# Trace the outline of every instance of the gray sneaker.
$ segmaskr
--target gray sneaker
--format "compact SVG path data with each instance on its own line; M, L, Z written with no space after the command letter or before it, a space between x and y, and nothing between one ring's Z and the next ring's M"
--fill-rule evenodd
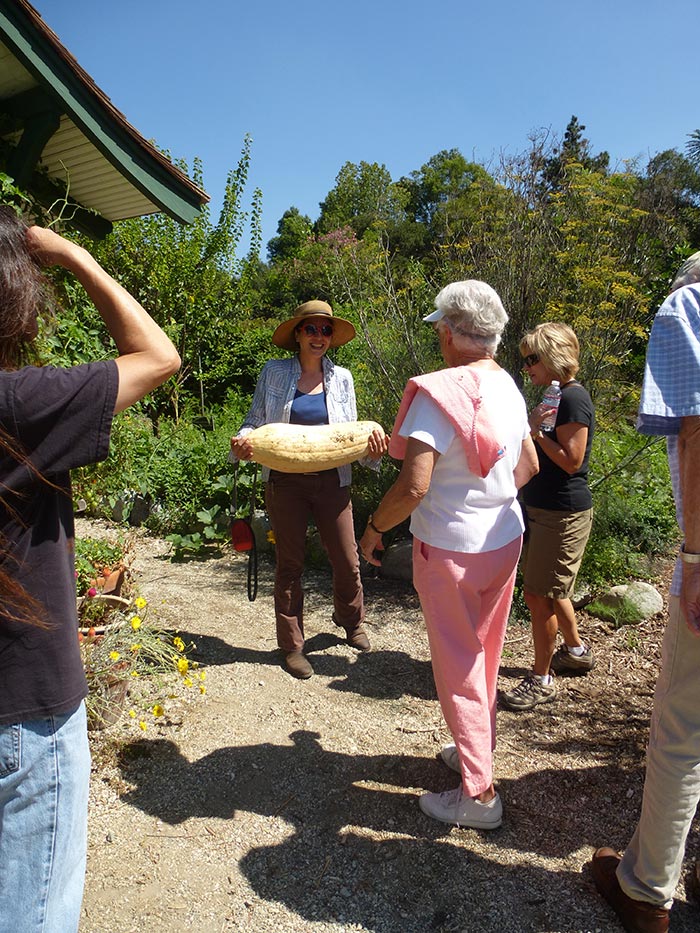
M424 793L419 799L420 809L427 815L442 822L463 827L490 830L499 828L502 823L502 805L498 792L490 802L486 803L465 796L461 785L455 789L441 793Z
M562 644L555 653L552 659L551 668L555 673L578 672L587 672L593 669L595 665L595 661L593 657L591 647L586 647L583 655L577 656L572 654L564 643Z
M556 698L556 688L554 683L543 685L532 675L528 675L521 683L510 692L501 695L502 705L511 710L529 710L540 704L551 702Z
M449 768L458 773L461 774L461 770L459 758L455 743L451 743L444 746L439 754L439 755L442 760Z

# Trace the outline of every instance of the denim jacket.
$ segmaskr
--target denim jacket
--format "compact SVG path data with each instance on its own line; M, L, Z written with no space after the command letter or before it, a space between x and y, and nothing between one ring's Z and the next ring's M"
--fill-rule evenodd
M268 361L264 366L257 382L251 406L237 435L243 437L254 429L268 423L289 423L292 404L302 370L298 355L291 358ZM322 359L324 388L330 424L357 420L356 401L352 376L349 370L336 365L324 355ZM350 485L352 476L350 463L337 468L341 487ZM364 457L361 463L375 470L379 470L379 461ZM270 469L263 467L262 475L263 481L268 481Z

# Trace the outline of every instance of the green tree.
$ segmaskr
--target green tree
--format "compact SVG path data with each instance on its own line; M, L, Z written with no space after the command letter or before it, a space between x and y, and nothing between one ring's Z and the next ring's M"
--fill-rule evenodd
M320 204L320 214L316 226L318 232L322 234L350 226L360 238L368 228L377 223L385 225L395 223L403 219L403 199L401 189L393 183L390 174L384 165L362 161L358 165L347 161L338 173L334 187Z
M654 298L660 302L665 296L669 280L686 254L689 247L700 242L700 165L695 165L691 159L672 149L657 154L649 160L645 172L640 175L640 205L646 212L647 220L643 234L656 253L656 271L649 284Z
M697 129L689 134L689 139L686 145L686 150L688 154L688 158L699 172L700 170L700 129Z
M202 414L214 403L221 401L232 379L243 374L249 361L240 354L251 317L249 300L257 271L257 252L260 240L260 191L253 192L251 208L245 211L242 205L250 163L250 139L246 137L239 163L228 175L221 211L217 223L213 223L207 207L191 226L183 226L162 214L115 223L114 232L95 248L98 259L143 305L173 339L183 360L181 372L153 396L157 415L168 411L178 418L184 400L195 399ZM251 233L251 249L246 257L238 258L237 250L248 227ZM201 166L198 161L194 167L194 179L201 184Z
M544 161L542 176L545 186L549 189L556 190L564 183L568 166L572 164L577 164L588 170L603 173L607 171L609 166L609 154L604 151L596 155L591 154L589 140L583 136L586 126L580 123L574 114L567 125L561 145L554 148L551 156Z
M297 256L302 246L313 233L313 225L311 219L306 215L302 215L297 207L291 207L282 215L277 227L277 236L268 241L267 250L269 262L275 262Z
M519 339L525 331L539 321L550 290L556 288L553 271L551 213L538 181L546 150L546 137L540 135L532 138L530 148L522 153L501 157L500 163L486 182L475 181L469 192L469 212L465 211L455 235L440 250L434 275L440 283L452 280L474 278L486 281L498 291L510 317L499 352L500 362L518 378L520 368Z
M404 188L407 194L406 212L413 220L434 227L439 217L441 228L449 228L452 212L460 213L458 206L474 184L491 180L488 174L482 166L467 161L458 149L441 150L429 159L419 170L400 180L399 185Z

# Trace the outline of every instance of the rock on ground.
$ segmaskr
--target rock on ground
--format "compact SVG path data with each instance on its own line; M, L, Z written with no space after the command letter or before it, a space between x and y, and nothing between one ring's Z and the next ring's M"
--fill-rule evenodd
M612 587L598 599L596 613L602 618L612 622L634 623L647 620L662 612L664 607L663 598L656 588L650 584L642 581L634 581L628 584L622 584Z

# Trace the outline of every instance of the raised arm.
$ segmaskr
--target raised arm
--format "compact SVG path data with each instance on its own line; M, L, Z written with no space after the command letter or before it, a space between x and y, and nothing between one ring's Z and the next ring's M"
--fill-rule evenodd
M119 386L114 411L121 411L140 399L162 383L179 369L181 361L176 349L168 337L137 301L103 269L87 250L48 229L34 226L27 230L27 242L30 249L43 265L60 265L74 274L95 305L116 345L119 355L116 360L119 374Z

